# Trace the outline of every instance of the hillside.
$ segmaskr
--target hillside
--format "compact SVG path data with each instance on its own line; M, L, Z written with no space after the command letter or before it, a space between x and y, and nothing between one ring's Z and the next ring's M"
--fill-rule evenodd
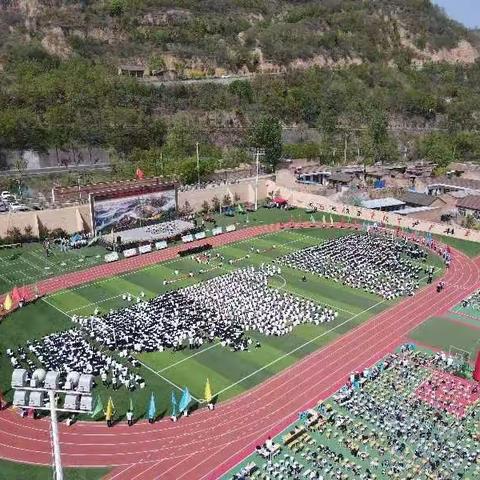
M149 174L160 173L187 181L196 180L195 143L201 144L201 175L252 160L247 148L269 144L267 162L273 169L283 151L278 137L283 136L285 155L316 159L326 163L343 162L345 145L347 161L392 161L423 158L437 162L442 167L452 160L464 161L480 159L480 61L476 61L480 36L447 18L430 0L130 0L0 0L0 168L4 168L13 151L35 150L52 156L59 162L79 163L86 156L95 162L95 151L114 160L116 174L130 177L138 164ZM117 73L117 66L125 63L143 65L168 78L182 78L251 72L256 74L226 84L173 82L155 87ZM280 70L279 75L266 74Z
M78 56L99 60L112 66L124 63L139 64L150 68L159 74L180 77L191 77L232 72L269 72L298 67L357 64L367 62L381 62L399 64L412 61L424 62L429 60L472 63L478 55L477 37L458 24L450 20L427 0L129 0L0 0L0 58L5 56L11 47L29 43L39 43L50 53L64 58Z

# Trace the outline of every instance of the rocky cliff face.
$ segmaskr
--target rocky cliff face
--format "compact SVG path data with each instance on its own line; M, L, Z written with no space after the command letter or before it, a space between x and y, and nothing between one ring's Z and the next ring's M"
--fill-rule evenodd
M478 35L445 18L441 12L427 1L403 0L378 0L374 2L361 2L354 0L332 0L328 2L273 0L244 1L240 0L184 0L180 2L170 0L130 2L126 0L99 1L95 0L0 0L0 41L0 61L12 43L39 42L48 52L61 58L77 55L96 58L113 64L126 63L140 63L166 75L195 77L216 74L253 71L274 72L314 66L333 67L379 61L392 64L406 60L419 64L427 62L472 63L479 57Z

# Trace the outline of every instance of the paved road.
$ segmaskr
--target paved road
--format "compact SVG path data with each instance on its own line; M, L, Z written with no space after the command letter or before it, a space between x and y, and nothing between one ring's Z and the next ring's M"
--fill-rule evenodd
M226 77L212 77L197 79L189 79L167 80L161 80L145 78L139 80L143 83L148 85L159 86L177 85L181 84L186 85L192 85L210 83L223 85L227 85L237 80L251 80L257 75L252 74L250 75L233 75ZM269 75L273 75L273 74L267 74ZM266 74L262 74L263 75L268 75Z

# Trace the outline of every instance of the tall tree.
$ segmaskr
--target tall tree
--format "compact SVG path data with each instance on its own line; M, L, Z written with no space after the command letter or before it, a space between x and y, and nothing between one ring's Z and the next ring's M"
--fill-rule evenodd
M270 116L263 116L253 123L250 129L248 137L250 145L255 148L264 149L265 153L262 160L269 169L274 172L280 160L282 153L282 128L278 119Z

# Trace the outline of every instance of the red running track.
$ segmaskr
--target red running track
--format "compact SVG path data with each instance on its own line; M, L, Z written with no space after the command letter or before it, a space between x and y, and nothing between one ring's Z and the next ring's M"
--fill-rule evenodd
M352 371L361 369L377 361L401 343L409 331L429 317L442 314L480 286L480 262L472 260L455 250L454 260L445 276L446 290L438 295L433 285L424 288L416 294L362 324L322 349L313 353L292 366L245 393L229 401L219 404L214 412L202 410L174 424L167 419L152 425L142 422L130 428L122 423L110 429L99 423L80 422L71 427L60 425L62 458L65 466L115 466L107 478L111 480L171 480L216 479L253 450L255 446L269 435L275 435L297 418L298 412L314 405L331 394L341 386ZM21 418L9 411L0 412L0 458L28 463L51 464L51 448L48 422ZM226 238L214 238L216 245L280 229L279 224L243 230ZM155 262L159 261L155 252ZM120 264L112 265L118 269Z

